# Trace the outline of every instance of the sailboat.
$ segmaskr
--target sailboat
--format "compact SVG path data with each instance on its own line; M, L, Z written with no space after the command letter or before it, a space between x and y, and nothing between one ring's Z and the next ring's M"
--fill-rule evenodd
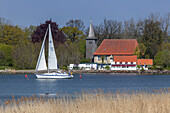
M36 77L39 78L50 78L48 79L55 78L53 79L62 78L73 78L73 77L72 73L71 75L65 72L58 71L54 72L54 70L59 70L58 66L57 61L56 55L53 42L51 30L50 23L46 31L43 42L41 48L39 56L36 67L35 72ZM48 32L49 32L48 43L48 67L47 67L45 55L45 45L46 37ZM38 74L39 71L47 71L47 73L44 73Z

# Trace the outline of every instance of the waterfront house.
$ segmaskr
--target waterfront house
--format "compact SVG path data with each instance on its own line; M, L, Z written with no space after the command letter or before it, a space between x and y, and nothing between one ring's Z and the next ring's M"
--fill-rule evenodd
M111 61L111 70L136 70L137 68L136 69L137 65L137 56L135 55L131 56L115 56L113 61Z
M148 70L149 67L153 65L153 59L138 59L137 61L137 65L140 65L140 69L144 68L142 69L147 70Z
M138 44L137 40L135 39L104 39L100 46L97 49L94 53L93 56L94 54L94 63L111 63L110 61L116 56L117 59L117 56L133 56L136 48Z

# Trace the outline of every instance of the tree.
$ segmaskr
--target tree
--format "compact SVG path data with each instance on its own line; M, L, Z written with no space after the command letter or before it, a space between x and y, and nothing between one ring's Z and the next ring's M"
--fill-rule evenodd
M7 25L3 25L2 28L0 38L0 43L3 43L9 45L15 45L19 43L20 41L21 40L26 41L24 37L24 33L22 29L17 26Z
M147 48L146 53L151 57L149 58L154 58L154 57L160 49L161 46L164 40L163 33L161 29L160 28L160 22L152 20L146 19L143 23L143 28L140 29L142 29L142 33L144 34L142 34L140 42L144 44Z
M35 31L32 35L32 42L34 43L43 41L45 34L49 24L51 25L52 34L54 42L55 43L57 44L55 45L64 44L65 40L66 40L65 36L62 31L62 30L59 29L57 24L55 23L57 22L53 22L50 20L51 21L47 21L43 24L39 25Z
M135 53L133 54L137 55L138 58L143 58L143 57L145 54L147 48L146 47L143 43L139 43L135 50Z
M65 35L67 39L66 43L67 41L67 44L69 44L74 42L78 39L82 39L84 36L85 38L85 36L82 31L78 31L80 30L76 27L65 27L65 26L62 28L61 29Z
M12 57L14 62L14 67L17 69L35 69L36 64L38 59L38 56L40 49L41 46L40 43L34 43L36 44L30 43L32 44L26 44L25 42L21 42L16 46L15 47L12 53Z
M27 43L31 43L32 40L31 37L36 29L37 29L37 26L29 25L31 26L27 27L23 30L25 34L27 41Z
M164 43L161 49L162 50L158 52L155 57L155 60L154 60L157 66L158 65L164 67L169 67L170 65L170 59L169 61L170 57L170 44L169 43L165 43L165 45Z
M132 19L128 21L124 21L124 25L123 34L123 38L137 39L139 35L138 32L138 25L136 25L133 19Z
M83 31L85 27L83 21L81 20L74 20L73 19L69 20L67 23L66 21L66 25L67 27L71 27L76 28L74 27L78 28L79 31Z
M12 56L13 46L4 44L0 44L0 66L13 66L13 61Z

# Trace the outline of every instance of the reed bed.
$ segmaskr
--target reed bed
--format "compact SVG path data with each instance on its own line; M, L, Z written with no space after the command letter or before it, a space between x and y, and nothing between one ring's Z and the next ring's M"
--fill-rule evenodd
M99 90L84 92L80 95L78 94L73 98L72 96L68 95L60 98L44 96L36 97L38 96L34 95L30 97L22 97L16 100L14 96L11 100L6 100L0 108L0 113L169 113L170 111L170 96L169 89L165 89L153 90L152 92L143 90L144 91L134 91L131 93L129 93L121 91L114 92L108 91L107 93L99 89Z

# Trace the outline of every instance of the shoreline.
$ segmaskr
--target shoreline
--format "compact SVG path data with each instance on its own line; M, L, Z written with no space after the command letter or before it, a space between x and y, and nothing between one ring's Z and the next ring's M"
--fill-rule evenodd
M170 70L161 70L163 71L157 70L146 70L142 72L141 70L70 70L70 72L72 72L74 74L90 73L116 73L114 74L122 73L126 73L141 74L170 74ZM0 70L0 74L34 74L35 70L15 70L8 69L4 70Z

